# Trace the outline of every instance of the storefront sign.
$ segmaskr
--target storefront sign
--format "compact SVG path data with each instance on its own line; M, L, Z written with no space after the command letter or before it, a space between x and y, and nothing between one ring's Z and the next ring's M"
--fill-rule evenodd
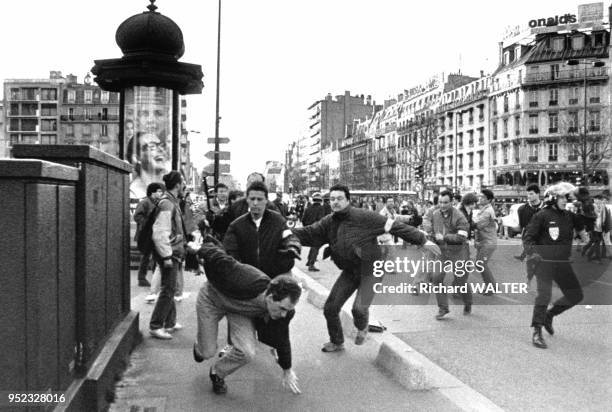
M545 18L534 19L529 21L529 27L532 28L547 26L549 27L552 26L562 25L575 23L577 22L577 18L575 14L571 14L567 13L567 14L561 16L557 16Z

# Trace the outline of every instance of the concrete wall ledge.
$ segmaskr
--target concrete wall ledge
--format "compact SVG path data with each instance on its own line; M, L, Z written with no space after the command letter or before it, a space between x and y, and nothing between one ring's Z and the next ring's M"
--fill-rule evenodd
M0 178L48 179L49 180L73 182L74 183L79 180L79 170L73 167L36 159L2 159L0 162Z
M56 407L54 411L59 412L70 411L104 411L108 409L109 405L114 399L115 382L127 366L130 353L142 338L139 329L139 313L131 310L115 328L96 357L85 377L74 380L66 391L66 402Z

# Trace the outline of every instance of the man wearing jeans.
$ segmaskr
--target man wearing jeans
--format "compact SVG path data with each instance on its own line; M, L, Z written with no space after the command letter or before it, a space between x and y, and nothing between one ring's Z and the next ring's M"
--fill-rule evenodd
M333 214L326 216L318 222L308 226L292 230L303 246L318 247L328 243L333 261L342 271L332 288L324 306L324 315L326 319L330 342L325 343L322 348L322 352L334 352L344 350L344 337L339 314L343 305L356 290L357 292L352 310L355 325L358 331L354 343L360 345L364 343L367 335L369 323L369 307L373 299L373 284L378 281L372 274L372 263L383 255L376 238L385 233L395 235L412 244L423 245L427 242L425 235L417 229L401 222L386 219L378 213L363 209L355 208L350 205L350 193L348 187L339 184L330 187L330 201Z
M182 326L176 323L176 310L174 297L179 266L184 259L185 253L185 230L179 200L184 193L185 183L181 174L175 170L163 176L163 178L167 191L158 202L159 212L154 224L152 236L155 247L155 253L161 268L161 290L150 320L150 334L154 337L160 339L172 339L171 332L182 328Z
M297 383L297 378L291 367L291 348L289 334L289 324L295 313L294 309L301 294L301 287L291 275L279 275L272 280L260 270L250 265L241 263L225 252L218 242L208 235L197 254L203 261L208 282L203 285L199 293L196 306L198 325L197 339L193 351L194 359L197 363L217 355L218 323L223 317L227 318L232 345L210 368L209 375L213 385L213 391L217 394L227 393L227 387L223 379L252 360L255 354L257 339L275 349L278 357L277 361L283 370L282 384L294 393L300 393ZM299 255L299 245L285 245L292 255Z
M474 223L477 230L475 234L475 243L477 251L476 261L480 261L483 267L482 276L486 286L496 282L489 267L488 262L493 254L497 247L497 226L495 212L492 206L494 195L492 191L488 189L483 189L479 197L480 212L476 218ZM487 291L482 294L488 296L494 295L492 291Z

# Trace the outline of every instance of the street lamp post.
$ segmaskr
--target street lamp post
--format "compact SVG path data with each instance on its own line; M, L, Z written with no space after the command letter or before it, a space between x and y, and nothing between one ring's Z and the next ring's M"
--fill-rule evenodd
M583 82L584 96L583 109L584 115L583 134L581 143L582 145L582 176L581 183L584 187L588 185L587 178L588 174L587 169L587 137L588 133L587 120L587 78L588 74L587 72L588 64L591 63L592 67L600 67L604 66L604 62L596 59L574 59L566 61L566 64L570 66L582 64L584 65Z

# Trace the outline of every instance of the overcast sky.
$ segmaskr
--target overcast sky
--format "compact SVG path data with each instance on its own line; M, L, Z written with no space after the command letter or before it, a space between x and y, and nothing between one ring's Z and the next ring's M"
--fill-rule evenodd
M329 92L335 96L349 89L352 94L371 95L380 102L424 81L436 73L460 71L468 75L477 75L481 69L488 73L494 70L498 57L497 50L506 26L524 25L531 19L577 12L577 6L588 1L554 0L475 1L339 0L222 0L221 78L221 135L231 138L231 144L221 148L232 150L231 170L238 181L244 182L249 172L263 170L266 160L282 160L287 144L300 136L307 121L307 108ZM95 59L120 57L121 53L114 40L115 31L119 24L131 15L144 11L149 2L144 0L53 0L8 1L3 7L0 27L3 53L0 78L47 78L50 69L76 74L80 83ZM208 163L203 154L212 148L201 142L214 133L217 23L217 0L157 0L158 11L174 20L182 28L186 51L180 61L203 65L204 94L188 98L188 128L202 133L192 135L192 159L199 168ZM604 3L606 17L609 3Z

